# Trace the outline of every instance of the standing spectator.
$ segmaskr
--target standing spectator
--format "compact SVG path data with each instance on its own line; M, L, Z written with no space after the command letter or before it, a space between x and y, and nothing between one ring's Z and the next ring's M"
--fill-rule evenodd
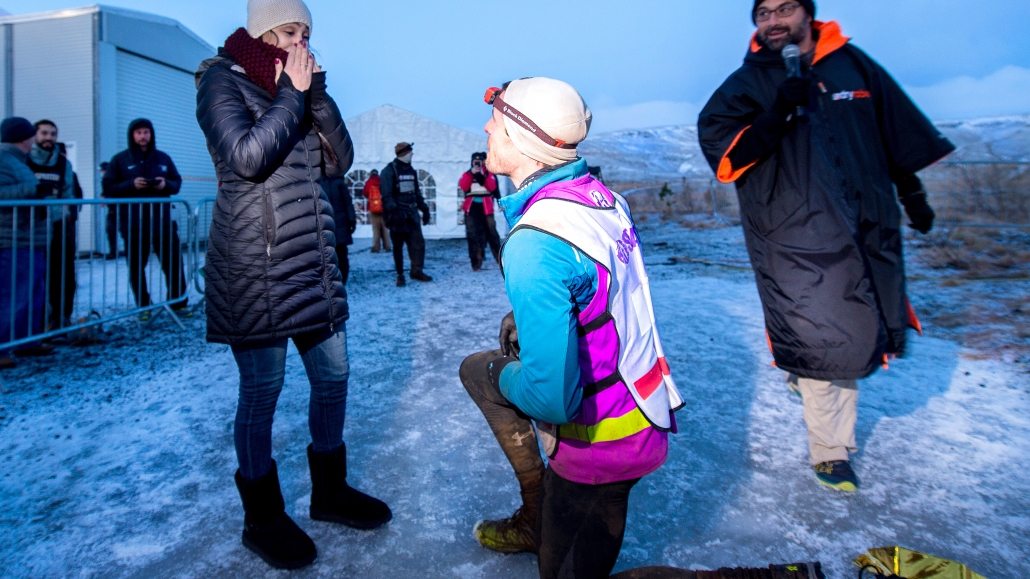
M465 226L470 260L473 271L480 271L484 260L484 246L489 244L494 260L499 264L500 241L496 228L494 213L494 200L500 198L496 177L485 168L486 152L472 153L470 168L459 179L459 187L465 196L462 207L465 217Z
M301 0L249 0L247 26L231 33L217 56L204 62L198 71L197 118L206 138L220 183L212 218L206 261L207 340L230 345L240 376L234 438L239 468L234 476L244 509L242 543L274 567L292 569L308 565L318 556L313 540L286 514L276 463L272 457L272 425L278 399L284 383L288 340L292 339L301 355L310 386L308 419L312 441L306 450L312 482L309 513L312 520L335 522L359 529L372 529L387 523L393 515L386 504L348 485L347 449L343 436L349 371L345 326L348 316L347 296L332 245L332 205L315 177L344 175L353 162L353 144L336 104L326 91L326 76L309 50L311 13Z
M513 228L502 250L506 293L514 310L501 321L500 349L473 354L463 361L459 373L464 386L481 411L518 479L523 505L509 518L476 523L473 534L483 547L502 552L537 552L540 577L608 577L622 546L630 491L642 477L656 470L667 458L668 432L674 428L673 411L682 405L659 341L639 244L626 201L588 175L586 161L577 156L576 147L587 135L592 115L576 89L560 80L540 77L514 80L501 89L489 89L486 101L494 107L485 128L488 135L487 169L511 177L518 190L499 202ZM544 468L531 420L535 420L549 464Z
M427 282L432 281L432 277L424 273L425 243L421 227L430 223L429 209L421 194L417 171L412 167L413 143L402 142L395 145L396 158L381 171L381 191L385 218L393 245L393 256L397 275L396 286L405 286L403 246L407 245L411 268L410 275L413 280ZM418 217L421 211L421 223Z
M353 235L357 225L357 218L349 188L346 183L343 175L338 176L327 176L322 179L322 185L327 194L333 209L335 240L335 247L343 284L346 285L349 278L349 257L348 246L353 243Z
M890 356L904 353L907 326L919 327L906 295L899 197L914 229L926 234L935 218L916 173L954 149L883 68L843 37L838 23L816 21L813 0L755 0L750 16L758 27L743 64L718 88L699 115L699 140L705 156L721 182L736 183L746 241L764 311L767 334L777 366L789 374L789 383L802 396L809 443L809 459L818 482L838 490L854 492L860 484L848 458L856 448L857 380L872 374ZM783 52L788 43L800 49L799 61L788 63Z
M367 208L369 219L372 229L373 238L371 252L377 253L384 249L388 252L392 251L389 238L389 232L386 227L383 215L383 205L381 193L380 177L377 169L372 169L363 187L363 195L367 201Z
M186 297L187 288L177 223L171 218L171 203L133 204L118 205L118 226L128 254L129 280L138 306L146 308L152 304L145 271L153 248L159 257L166 282L168 300L179 300L170 306L177 312L185 312L188 305ZM111 160L102 182L104 195L113 198L169 198L180 191L182 180L171 158L156 148L156 137L152 123L146 118L132 120L128 127L128 149L118 153Z
M45 304L44 278L46 266L45 257L47 232L46 221L39 222L31 209L18 207L0 209L0 286L5 290L0 293L0 344L23 338L42 332L43 319L35 314L36 304ZM21 117L9 117L0 122L0 198L7 200L36 198L38 181L27 163L27 156L32 147L36 131L29 121ZM0 369L12 368L15 364L11 352L0 350Z
M78 206L58 207L49 207L51 235L48 252L46 282L48 293L49 314L47 318L49 328L60 328L70 324L76 288L75 259L77 253L76 232ZM77 188L78 183L71 165L58 142L58 128L53 121L43 119L35 122L36 138L28 157L28 164L35 174L39 182L37 197L44 199L67 199L82 198L81 189Z

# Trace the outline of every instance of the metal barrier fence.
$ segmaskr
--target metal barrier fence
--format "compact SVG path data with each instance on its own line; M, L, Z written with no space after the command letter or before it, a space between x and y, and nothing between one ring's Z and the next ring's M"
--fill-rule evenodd
M135 198L87 200L0 200L0 358L10 357L9 351L39 348L39 341L73 333L87 333L92 327L130 317L143 324L163 310L184 329L178 316L188 313L191 281L200 295L203 287L195 282L202 264L196 214L184 200Z

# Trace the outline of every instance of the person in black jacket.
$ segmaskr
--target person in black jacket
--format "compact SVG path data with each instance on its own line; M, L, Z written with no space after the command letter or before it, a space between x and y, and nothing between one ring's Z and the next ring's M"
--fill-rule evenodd
M335 247L343 282L345 286L349 278L349 259L348 246L353 243L353 235L357 225L357 217L350 191L343 176L326 176L322 181L322 185L326 192L333 209L335 228Z
M813 0L755 0L751 15L758 28L742 65L717 89L700 114L698 125L701 148L720 181L736 183L745 236L764 311L768 337L777 366L788 373L791 388L802 395L809 440L810 460L819 483L841 491L855 491L859 484L848 458L856 449L857 380L874 372L890 356L904 353L906 327L919 327L906 295L897 192L913 228L924 234L932 227L934 215L916 173L954 149L884 70L843 36L837 23L816 21ZM800 47L799 74L789 74L781 51L790 43Z
M50 208L51 235L48 254L46 275L48 290L48 304L47 325L48 329L58 328L70 325L77 284L75 262L77 252L76 237L76 224L79 207L73 206ZM57 141L58 129L55 123L47 118L35 122L36 139L27 161L40 183L38 197L44 199L82 199L82 190L70 162L65 155L64 144Z
M171 218L171 203L131 204L118 205L118 222L119 232L127 248L130 284L139 307L149 307L152 303L146 277L146 267L153 249L160 259L167 287L167 300L177 300L172 306L173 310L183 312L188 305L186 294L188 287L185 279L180 241L177 222ZM182 179L170 156L156 148L156 136L153 125L148 119L139 118L130 122L127 132L128 148L112 157L102 181L103 196L111 198L167 198L177 194L181 187Z
M431 215L428 206L422 197L417 172L412 166L413 143L402 142L395 145L396 158L380 171L380 185L385 219L393 246L393 256L397 275L396 286L405 286L403 245L407 244L411 266L410 275L413 280L425 282L432 281L432 277L424 273L425 243L421 226L429 224Z
M345 331L349 308L336 254L333 209L319 179L344 174L353 162L353 144L335 101L326 93L326 77L308 48L311 14L301 0L249 0L247 25L230 35L217 56L202 63L198 72L197 116L217 171L219 186L209 234L206 264L207 340L229 344L240 373L239 398L233 435L239 467L234 478L244 507L243 544L275 568L297 568L310 564L318 553L312 540L286 513L271 445L273 416L285 376L287 341L292 339L300 354L310 382L309 424L312 441L306 449L312 483L310 518L370 530L388 522L393 515L385 503L348 486L346 449L343 433L349 371Z

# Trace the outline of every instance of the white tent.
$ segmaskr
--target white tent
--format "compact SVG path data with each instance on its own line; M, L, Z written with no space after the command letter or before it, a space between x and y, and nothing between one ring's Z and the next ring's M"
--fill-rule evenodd
M413 167L419 171L422 192L433 214L431 224L423 228L426 238L465 237L457 182L461 174L469 168L471 153L486 150L486 135L463 130L388 104L384 104L347 120L347 125L355 145L355 162L348 177L358 214L359 224L355 237L372 237L364 210L365 204L360 192L371 168L380 170L395 158L394 147L399 141L414 143ZM503 228L503 218L499 218L498 227ZM511 187L505 178L502 187Z

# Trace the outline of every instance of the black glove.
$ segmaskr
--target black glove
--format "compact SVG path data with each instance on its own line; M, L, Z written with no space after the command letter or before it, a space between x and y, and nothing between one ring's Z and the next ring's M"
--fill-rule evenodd
M503 355L519 358L520 348L518 341L518 334L513 313L511 310L508 314L503 317L500 325L499 338L500 349Z
M787 78L778 88L776 98L773 105L773 110L784 118L789 115L794 113L798 107L806 107L809 103L809 97L811 90L811 79L803 76Z
M485 185L485 181L486 179L485 175L481 172L473 172L472 175L473 179L477 184L481 185Z
M785 80L777 89L777 93L771 109L758 114L752 122L750 130L745 131L729 153L729 159L732 167L744 167L758 160L764 159L776 151L777 146L789 128L788 117L795 114L799 106L807 106L811 87L811 80L806 77L793 77Z
M430 212L429 212L428 208L422 210L422 225L426 226L429 225L431 218Z
M906 194L900 198L910 222L910 227L923 234L928 233L932 228L935 217L935 213L929 205L927 201L927 196L925 190L919 190L915 192Z

